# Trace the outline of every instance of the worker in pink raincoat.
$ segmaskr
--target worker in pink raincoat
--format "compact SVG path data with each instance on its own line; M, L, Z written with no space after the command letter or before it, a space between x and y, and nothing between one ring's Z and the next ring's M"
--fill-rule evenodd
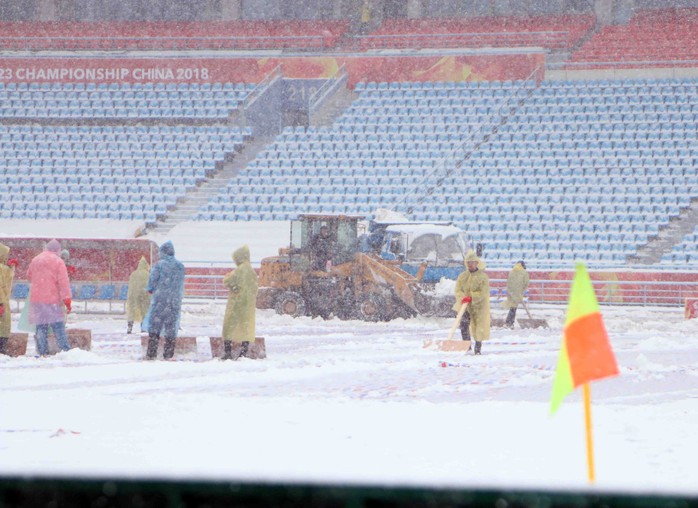
M45 250L32 260L27 271L27 278L31 285L29 319L30 323L36 326L35 338L38 355L49 355L48 342L49 327L53 330L58 347L65 352L70 349L64 324L65 312L71 312L72 296L66 266L60 257L61 245L57 240L53 239L46 245Z

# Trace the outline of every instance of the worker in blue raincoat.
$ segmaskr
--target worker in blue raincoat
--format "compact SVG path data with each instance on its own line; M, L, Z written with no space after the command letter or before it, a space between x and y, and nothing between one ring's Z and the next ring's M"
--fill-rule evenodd
M146 289L152 296L150 309L148 315L148 332L149 336L146 359L156 359L159 337L164 337L164 359L173 358L179 322L184 288L184 265L175 258L175 250L171 241L167 241L159 247L159 260L152 268Z

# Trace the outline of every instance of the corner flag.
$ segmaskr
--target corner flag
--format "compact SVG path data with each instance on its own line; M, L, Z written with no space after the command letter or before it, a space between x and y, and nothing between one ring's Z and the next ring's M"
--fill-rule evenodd
M552 414L558 409L564 398L576 388L589 382L619 374L618 368L602 318L590 278L583 263L577 263L576 273L571 287L564 330L564 335L552 391L550 410Z

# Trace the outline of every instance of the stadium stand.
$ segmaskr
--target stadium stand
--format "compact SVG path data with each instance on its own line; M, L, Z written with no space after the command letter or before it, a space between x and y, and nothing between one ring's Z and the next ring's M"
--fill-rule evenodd
M0 83L0 118L26 118L45 119L66 118L70 119L93 118L107 119L120 118L144 119L157 118L226 119L237 109L254 85L241 83L210 84L164 83L98 83L56 83Z
M535 255L552 268L581 257L594 266L619 266L698 198L695 170L698 115L698 80L673 78L581 81L505 82L381 82L357 83L358 97L330 127L288 127L238 174L220 194L200 209L196 220L286 220L305 212L370 214L380 207L402 210L416 220L453 220L491 248L493 265ZM0 206L1 218L100 218L142 220L152 225L195 185L201 183L251 136L251 131L228 123L254 86L241 83L189 84L141 83L0 83L0 133L4 169L0 181L14 191ZM506 16L463 19L385 19L373 33L359 37L362 49L467 46L539 46L562 54L581 44L569 63L655 64L696 62L695 45L691 42L698 26L698 9L638 10L627 25L605 26L597 34L593 15ZM10 49L130 49L227 48L324 49L337 46L340 37L350 37L348 21L284 21L216 22L4 22L0 46ZM663 266L692 262L690 240L662 258ZM102 37L106 29L118 31L119 37Z
M684 8L682 9L651 9L638 11L627 24L605 26L571 55L569 68L574 68L583 63L590 64L585 67L598 67L621 68L625 66L639 67L684 66L695 66L698 59L698 46L695 41L695 37L698 32L698 8Z
M192 188L207 178L226 157L237 152L251 135L250 129L211 122L215 118L226 117L253 87L242 83L184 87L160 83L143 85L91 85L19 83L0 86L0 94L7 98L0 114L13 122L0 126L3 169L0 180L11 191L0 205L0 218L101 218L142 221L151 225ZM208 122L201 124L182 123L191 118ZM133 99L140 93L152 99ZM134 123L117 123L129 119L139 121ZM60 124L50 124L56 119L65 121ZM86 119L99 124L82 124ZM30 118L37 122L20 123Z
M48 22L34 21L0 22L0 48L7 50L172 50L227 49L262 49L289 50L332 49L350 26L347 20L236 20L215 22L169 21L77 22Z
M454 150L462 152L464 140L478 133L481 126L490 120L490 109L507 98L507 91L514 83L452 83L435 83L370 83L348 110L329 128L288 128L235 178L218 198L216 203L211 203L198 214L200 219L226 218L232 220L286 220L299 213L315 211L349 211L366 214L372 212L377 204L368 188L380 191L383 206L394 205L403 198L405 189L415 189L430 171L445 158L452 159Z
M661 258L660 265L666 267L695 267L698 262L698 227L696 227L693 232L686 234L683 238L681 242L673 246L670 252L665 253Z
M460 19L385 19L373 33L358 37L361 50L388 48L514 47L540 47L552 50L564 50L573 47L594 25L594 16L581 15L554 15L519 17L507 16Z
M212 202L200 211L198 219L249 220L284 220L304 211L368 213L379 207L409 210L415 220L453 220L491 248L489 261L494 267L515 257L542 259L551 268L584 258L593 266L619 266L698 196L698 177L693 168L697 161L698 80L660 80L542 81L520 108L500 122L500 108L523 83L374 83L358 87L361 96L329 129L287 129ZM462 141L478 133L469 151Z

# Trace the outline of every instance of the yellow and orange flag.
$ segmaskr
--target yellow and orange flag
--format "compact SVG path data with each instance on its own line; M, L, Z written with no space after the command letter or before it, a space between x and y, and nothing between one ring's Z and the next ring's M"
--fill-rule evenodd
M564 335L552 391L550 412L554 413L567 395L571 393L574 389L591 381L617 375L619 371L602 318L590 278L583 263L577 263L575 276L571 287L564 330Z

